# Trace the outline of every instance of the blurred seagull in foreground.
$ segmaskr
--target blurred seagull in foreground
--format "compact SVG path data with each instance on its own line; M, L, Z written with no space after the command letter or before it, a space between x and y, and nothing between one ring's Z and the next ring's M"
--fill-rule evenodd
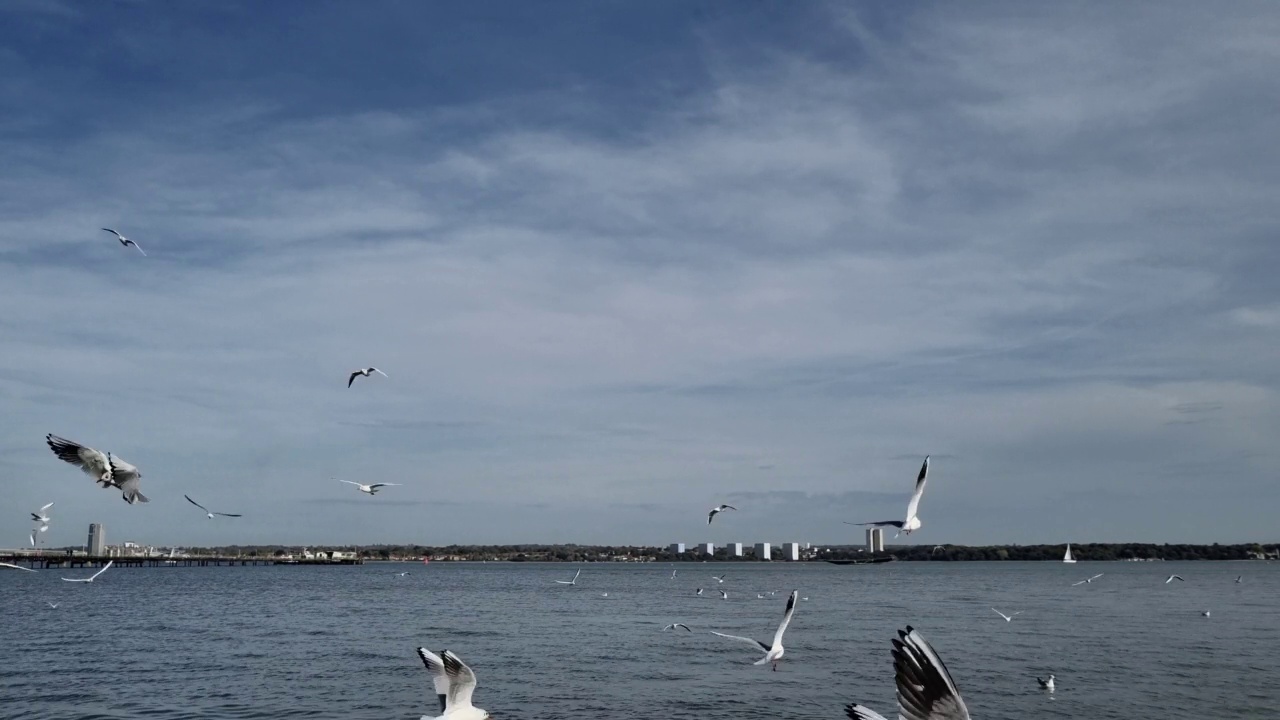
M729 635L713 631L712 634L722 637L741 641L756 647L765 652L765 656L752 665L761 665L772 662L772 669L776 672L778 661L784 656L785 652L782 643L782 638L793 616L798 593L797 589L792 591L788 599L783 619L776 631L772 641L772 645L767 645L762 642L746 637Z
M62 580L69 582L73 582L92 583L99 576L112 566L114 561L113 560L108 562L105 566L89 578L72 579L70 578L62 578Z
M710 511L708 515L708 524L711 524L712 521L717 514L726 510L737 510L735 507L723 504L721 504Z
M994 608L990 608L995 612L1003 618L1004 618L1006 622L1010 622L1014 616L1022 613L1022 611L1015 612L1011 615L1006 615L999 611Z
M917 515L918 507L926 485L929 466L929 456L926 456L917 478L915 489L909 501L905 519L900 521L896 520L861 523L844 523L853 525L890 526L898 528L899 532L895 534L895 538L904 533L908 535L922 525Z
M454 654L446 649L440 657L425 648L419 648L418 652L429 672L437 677L443 675L448 681L444 710L438 718L449 720L485 720L490 717L488 711L472 706L472 698L477 682L474 672ZM424 720L430 720L430 716L423 716ZM436 685L437 693L442 685Z
M108 228L102 228L102 230L109 232L115 235L122 245L126 247L131 246L135 247L144 257L146 254L136 242L127 238L118 232Z
M374 367L370 367L357 370L352 372L349 377L348 387L350 388L355 379L360 376L368 377L375 372L385 377L389 377L384 372Z
M910 625L892 641L896 685L900 720L968 720L970 716L961 696L944 663L927 641ZM844 709L851 720L886 720L883 716L861 705L851 704Z
M189 502L202 510L206 513L208 519L214 519L215 516L232 517L243 517L239 514L232 514L217 512L212 512L188 496L184 494L184 496Z
M361 492L372 495L375 495L381 488L389 486L400 486L400 484L392 483L376 483L367 485L352 481L340 480L340 482L355 485Z

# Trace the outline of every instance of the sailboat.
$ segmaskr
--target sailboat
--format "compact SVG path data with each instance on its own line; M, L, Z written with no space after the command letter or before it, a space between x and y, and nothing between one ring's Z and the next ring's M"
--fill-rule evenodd
M1065 554L1063 560L1064 563L1077 563L1076 559L1073 557L1070 544L1068 543Z

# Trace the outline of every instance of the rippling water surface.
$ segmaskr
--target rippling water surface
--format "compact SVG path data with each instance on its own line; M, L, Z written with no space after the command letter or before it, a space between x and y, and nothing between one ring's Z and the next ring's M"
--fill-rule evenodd
M899 563L877 566L813 564L585 564L577 587L555 585L579 567L571 564L371 564L360 567L113 568L92 585L60 582L59 575L88 575L87 571L0 572L0 718L412 718L434 709L434 699L414 647L456 651L480 677L475 702L499 718L770 718L842 718L842 704L856 700L894 716L890 640L907 623L919 628L946 661L975 718L1280 718L1280 565L1265 563L1081 563L1071 567L1057 563ZM749 664L758 658L747 646L707 634L710 629L769 640L792 588L809 600L801 601L785 640L787 655L778 672ZM1033 676L1055 672L1059 689L1051 697L1038 690ZM663 624L680 621L696 632L660 632ZM1022 613L1007 624L992 608ZM1071 582L1102 572L1093 584L1072 587ZM1187 582L1163 583L1175 571ZM710 578L727 571L723 585Z

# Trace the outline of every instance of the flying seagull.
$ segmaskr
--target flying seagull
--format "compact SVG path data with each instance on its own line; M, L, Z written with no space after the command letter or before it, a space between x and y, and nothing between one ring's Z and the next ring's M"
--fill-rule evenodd
M578 569L575 575L571 581L556 580L555 583L560 584L572 585L576 585L576 581L580 574L581 570L582 569Z
M1089 578L1073 583L1072 586L1075 586L1092 582L1096 579L1104 575L1100 573Z
M46 604L52 609L56 609L59 605L61 603L55 603L47 601L46 600Z
M1182 581L1186 581L1180 575L1172 574L1166 579L1165 584L1169 584L1171 582L1175 579Z
M75 579L65 578L61 579L68 582L75 582L92 583L99 576L112 566L114 560L110 561L95 574L88 578Z
M400 484L392 483L376 483L367 485L351 481L344 480L340 480L340 482L356 485L360 491L374 496L382 487L391 486L400 486Z
M1050 674L1047 680L1039 677L1036 678L1040 688L1053 692L1055 688L1055 682L1054 684L1055 676Z
M96 480L104 488L115 487L121 490L123 499L130 504L150 501L137 490L141 476L136 467L108 453L104 454L97 450L48 433L46 440L52 451L61 459L80 468Z
M48 509L52 507L55 504L51 502L41 507L39 511L31 514L34 522L41 523L44 527L40 528L42 532L46 530L51 519L47 513Z
M860 523L844 523L854 525L891 526L898 528L899 532L895 534L895 538L901 533L909 534L920 527L921 523L917 515L918 506L926 484L929 465L929 456L926 456L918 475L914 492L909 502L905 520L896 520Z
M755 646L765 652L765 657L752 664L759 665L771 663L775 672L778 662L784 655L784 649L782 645L782 637L794 613L798 590L793 590L788 600L783 619L776 632L771 645L767 645L754 639L740 636L734 636L712 631L714 635L741 641Z
M115 235L122 245L126 247L132 245L144 256L146 256L146 254L136 242L127 238L118 232L108 228L102 228L102 230L112 233Z
M726 510L738 510L735 507L723 504L714 508L709 512L708 519L708 524L710 524L715 516L719 513Z
M407 571L402 571L404 572L400 572L396 573L397 576L402 577L408 576L410 573Z
M675 579L677 571L678 570L673 569L672 573L669 579Z
M725 573L720 576L712 576L714 580L715 579L720 583L724 583L724 578L727 577L727 573Z
M910 626L898 632L899 637L893 640L893 654L900 720L968 720L970 716L961 696L944 663L927 641ZM851 704L845 707L846 715L852 720L886 720L883 716L861 705Z
M437 674L433 668L432 662L429 657L436 657L424 648L419 648L418 653L432 678L433 686L437 696L441 714L445 713L447 705L447 701L449 693L450 681L448 676L442 673Z
M361 376L368 377L375 372L385 377L389 377L384 372L374 367L369 367L353 371L349 377L348 387L350 388L356 377Z
M1202 616L1206 617L1210 617L1210 611L1207 610L1202 612Z
M38 530L33 529L30 536L30 543L32 547L36 547L37 543Z
M212 519L216 516L231 517L243 517L239 514L232 514L210 511L188 496L184 494L184 497L192 504L204 511L208 519Z
M686 625L682 623L673 623L665 626L662 630L664 631L671 630L675 628L682 628L687 631L692 632L690 628Z
M1010 622L1014 616L1022 613L1022 611L1015 612L1011 615L1006 615L999 611L994 608L990 608L995 612L1003 618L1004 618L1006 622Z
M418 652L429 672L436 676L444 675L449 683L445 700L445 709L439 717L451 720L485 720L490 717L488 711L472 706L472 698L477 682L474 672L454 654L448 650L443 651L441 658L425 648L419 648Z
M701 596L703 594L703 590L702 588L698 588L695 593L695 595Z
M718 590L722 597L722 599L727 600L728 596L727 592L722 590Z
M35 570L17 565L9 563L4 562L0 562L0 568L5 568L19 570L29 572L36 572Z
M1238 583L1242 583L1242 576L1238 576L1235 580L1235 583L1240 584Z

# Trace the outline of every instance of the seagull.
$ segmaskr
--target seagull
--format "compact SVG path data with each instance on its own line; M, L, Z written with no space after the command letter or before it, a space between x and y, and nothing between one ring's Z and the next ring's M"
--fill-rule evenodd
M1051 673L1046 680L1039 677L1036 678L1040 688L1053 692L1055 688L1054 680L1055 676Z
M669 579L675 579L677 571L678 570L673 569L672 573Z
M375 372L385 377L389 377L382 371L374 367L367 368L361 369L352 372L349 377L348 387L350 388L356 377L361 376L368 377Z
M910 625L893 640L893 654L900 720L968 720L970 716L961 696L944 663L927 641ZM883 716L861 705L851 703L844 708L849 720L886 720Z
M665 631L671 630L675 628L682 628L687 631L692 632L690 628L686 625L682 623L673 623L665 626L662 630Z
M448 650L443 651L442 656L437 656L424 648L419 648L418 653L429 671L436 677L445 676L448 683L444 710L438 718L447 718L451 720L485 720L490 717L488 711L472 706L472 698L477 682L474 672L454 654ZM442 686L436 685L437 691Z
M75 582L92 583L99 576L111 567L114 561L109 561L105 566L89 578L76 579L62 578L62 580L69 582Z
M944 546L940 545L935 545L932 550L931 554L941 551L945 551L945 550Z
M97 450L52 434L46 434L46 441L52 451L61 459L80 468L87 474L94 478L104 489L113 485L110 463L107 455Z
M37 543L37 538L38 530L33 529L30 536L30 543L32 547L36 547Z
M576 585L576 581L579 575L580 575L581 569L578 569L574 577L571 581L556 580L555 583L560 584L572 585Z
M765 654L764 658L752 664L761 665L772 662L773 670L777 671L777 663L784 655L784 649L781 642L784 633L794 613L798 591L793 590L788 600L783 619L776 632L771 646L750 638L739 636L734 636L712 631L714 635L745 642L763 650Z
M400 572L396 573L397 576L402 577L408 576L410 573L407 571L402 571L404 572Z
M760 593L757 593L757 599L764 599L764 595Z
M1235 580L1235 583L1240 584L1238 583L1242 583L1242 576L1238 576Z
M702 588L698 588L694 594L699 596L703 595L703 590Z
M606 592L604 593L602 593L601 596L602 598L606 598L608 597L608 593Z
M1075 586L1083 584L1090 583L1096 579L1104 575L1102 572L1087 579L1073 583L1072 586Z
M55 603L47 601L46 600L46 604L52 609L56 609L59 605L59 603Z
M432 676L433 687L437 695L441 714L445 712L449 693L450 681L447 675L443 674L436 674L433 669L431 661L428 660L429 651L424 648L419 648L418 653L428 671Z
M139 492L138 487L141 475L136 467L108 453L107 457L111 471L112 484L121 489L123 499L129 504L140 502L146 503L150 500Z
M374 496L382 487L391 486L400 486L400 484L394 483L377 483L366 485L352 481L340 480L340 482L356 485L360 491Z
M1022 613L1022 611L1015 612L1011 615L1006 615L1002 613L994 608L990 608L995 612L1003 618L1004 618L1006 622L1010 622L1014 616Z
M720 583L724 583L724 578L727 577L727 573L725 573L720 576L712 576L714 580L715 579Z
M722 599L727 600L728 596L727 592L722 590L718 590L722 597Z
M918 475L914 492L909 502L905 520L896 520L861 523L844 523L854 525L891 526L898 528L899 532L894 534L895 539L900 534L909 534L920 527L921 523L917 515L918 506L926 484L929 465L929 456L926 456Z
M208 519L212 519L216 516L231 517L243 517L239 514L232 514L210 511L206 508L198 503L188 496L184 494L184 497L192 504L205 511Z
M708 524L710 524L715 516L719 513L726 510L738 510L735 507L723 504L721 504L710 511L708 515Z
M0 562L0 568L5 568L19 570L29 572L36 572L35 570L17 565L9 563L4 562Z
M1175 579L1180 581L1184 581L1184 578L1176 574L1172 574L1166 579L1165 584L1169 584L1171 582Z
M1207 610L1202 612L1202 616L1206 617L1210 617L1210 611Z
M51 502L41 507L39 511L31 514L33 521L45 525L41 530L42 532L46 530L51 519L47 513L48 509L52 507L55 504Z
M114 234L123 246L134 246L144 257L146 254L136 242L127 238L118 232L108 228L101 228L103 230Z

